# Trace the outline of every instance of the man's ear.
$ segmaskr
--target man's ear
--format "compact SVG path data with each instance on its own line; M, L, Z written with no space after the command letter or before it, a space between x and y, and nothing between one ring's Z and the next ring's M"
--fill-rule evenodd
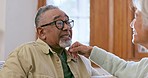
M37 35L40 39L45 40L46 38L44 29L41 27L37 27L36 29L37 31Z

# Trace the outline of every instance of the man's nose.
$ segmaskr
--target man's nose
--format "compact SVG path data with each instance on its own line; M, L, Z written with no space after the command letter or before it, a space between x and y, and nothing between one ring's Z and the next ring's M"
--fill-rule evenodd
M71 30L71 27L65 23L64 24L63 32L65 30Z

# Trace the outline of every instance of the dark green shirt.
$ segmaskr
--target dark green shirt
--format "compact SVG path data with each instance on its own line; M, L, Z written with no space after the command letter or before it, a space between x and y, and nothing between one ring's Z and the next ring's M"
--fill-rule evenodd
M74 78L72 73L67 63L67 57L65 52L64 52L60 55L59 56L61 60L64 74L64 78Z

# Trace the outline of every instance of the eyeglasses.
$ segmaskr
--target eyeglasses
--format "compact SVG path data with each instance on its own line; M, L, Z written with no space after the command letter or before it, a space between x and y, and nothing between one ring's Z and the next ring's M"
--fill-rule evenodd
M74 25L74 20L70 19L69 20L63 21L64 20L59 20L51 22L41 26L42 27L48 26L49 25L53 25L54 24L59 30L63 30L64 26L64 22L66 24L70 27L70 30Z

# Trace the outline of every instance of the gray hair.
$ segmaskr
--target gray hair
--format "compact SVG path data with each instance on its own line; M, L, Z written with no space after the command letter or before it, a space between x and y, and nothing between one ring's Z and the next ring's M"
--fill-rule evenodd
M37 28L39 25L40 20L41 16L41 14L49 10L55 9L59 9L58 8L57 6L50 5L46 5L48 6L44 6L40 8L39 9L37 12L37 13L35 17L35 24Z
M148 0L133 0L133 4L135 8L138 8L136 9L142 13L143 24L148 25Z

